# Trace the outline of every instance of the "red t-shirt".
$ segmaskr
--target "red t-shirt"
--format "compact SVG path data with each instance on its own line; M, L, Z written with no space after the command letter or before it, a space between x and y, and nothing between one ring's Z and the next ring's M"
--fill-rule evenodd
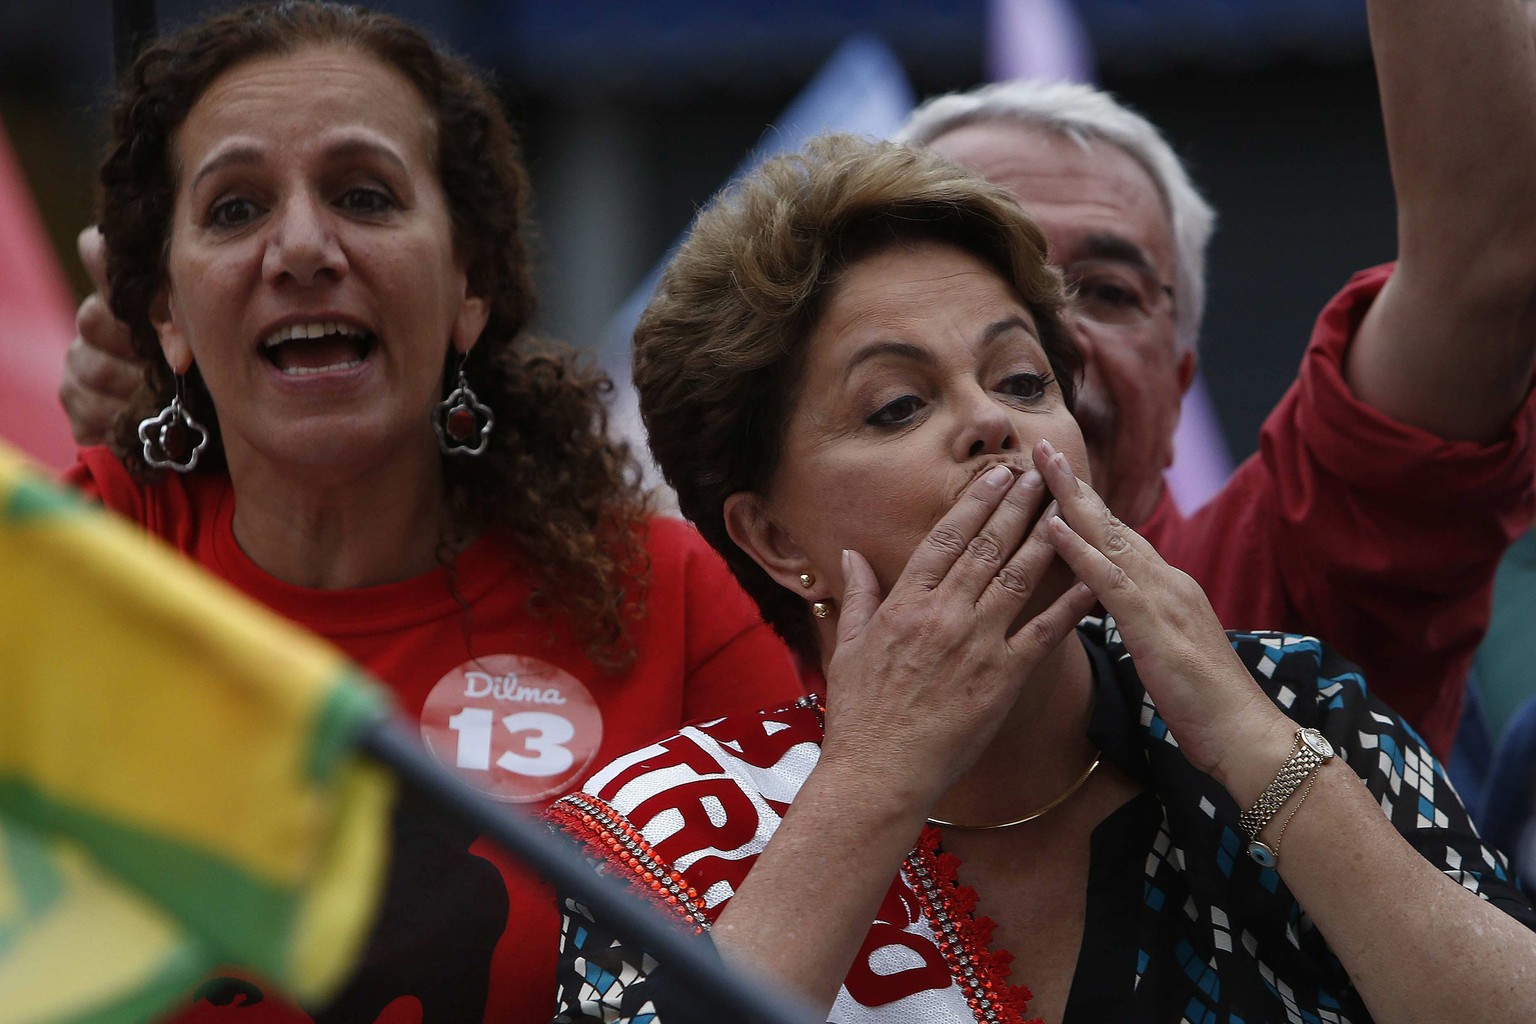
M656 518L646 528L651 567L643 617L631 627L638 657L624 673L605 672L589 660L557 617L549 621L528 610L529 587L515 547L488 535L461 552L453 566L398 583L340 592L291 586L270 576L243 554L232 531L234 492L224 475L166 476L148 488L137 485L106 449L87 449L68 477L73 484L134 520L246 594L331 641L388 685L402 711L419 722L426 747L468 783L525 810L540 811L560 795L577 790L592 770L692 721L776 705L800 695L794 662L714 552L683 522ZM395 820L395 856L382 918L359 973L326 1018L357 1023L408 1024L423 1021L547 1021L553 1010L559 921L551 890L505 861L482 840L434 820L428 810L404 800ZM247 982L216 982L178 1022L254 1024L310 1019Z
M1489 445L1447 440L1392 420L1354 397L1342 374L1346 348L1392 270L1387 265L1360 272L1324 309L1316 324L1299 376L1262 427L1259 452L1245 461L1218 495L1188 518L1179 513L1166 493L1141 531L1168 561L1200 582L1224 626L1235 629L1271 629L1317 635L1361 667L1368 685L1412 725L1442 759L1448 755L1457 726L1467 671L1489 619L1493 572L1503 552L1532 519L1536 466L1531 453L1532 399L1516 414L1504 439Z

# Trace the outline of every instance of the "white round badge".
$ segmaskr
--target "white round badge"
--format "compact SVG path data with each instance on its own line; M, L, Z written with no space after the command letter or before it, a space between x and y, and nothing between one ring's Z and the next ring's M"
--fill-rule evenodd
M423 705L420 724L424 743L439 762L477 789L502 802L545 801L568 790L594 759L602 738L602 716L589 691L574 675L539 659L520 655L497 655L465 662L439 679Z

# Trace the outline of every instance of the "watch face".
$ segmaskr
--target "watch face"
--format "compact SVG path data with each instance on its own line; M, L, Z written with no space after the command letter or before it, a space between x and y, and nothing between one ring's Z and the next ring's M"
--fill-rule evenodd
M1303 729L1301 735L1302 741L1313 751L1325 760L1329 759L1334 756L1334 751L1330 743L1321 733L1314 729Z

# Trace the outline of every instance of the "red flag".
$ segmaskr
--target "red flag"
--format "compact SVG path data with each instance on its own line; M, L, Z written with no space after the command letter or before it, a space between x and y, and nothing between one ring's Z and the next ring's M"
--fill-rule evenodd
M72 298L3 128L0 123L0 436L45 464L60 468L73 462L75 448L67 422L56 396L64 354L74 331Z

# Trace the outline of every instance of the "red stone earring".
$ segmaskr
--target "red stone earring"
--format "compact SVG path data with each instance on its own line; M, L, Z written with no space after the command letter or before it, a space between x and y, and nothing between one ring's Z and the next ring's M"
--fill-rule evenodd
M175 373L175 391L169 404L155 416L142 420L138 426L138 436L143 446L143 456L146 463L155 469L170 469L182 474L194 470L200 457L209 444L209 432L185 409L183 376Z
M480 402L468 384L461 359L455 387L443 402L436 405L433 420L440 448L445 454L478 456L485 451L494 422L494 414L491 408Z

